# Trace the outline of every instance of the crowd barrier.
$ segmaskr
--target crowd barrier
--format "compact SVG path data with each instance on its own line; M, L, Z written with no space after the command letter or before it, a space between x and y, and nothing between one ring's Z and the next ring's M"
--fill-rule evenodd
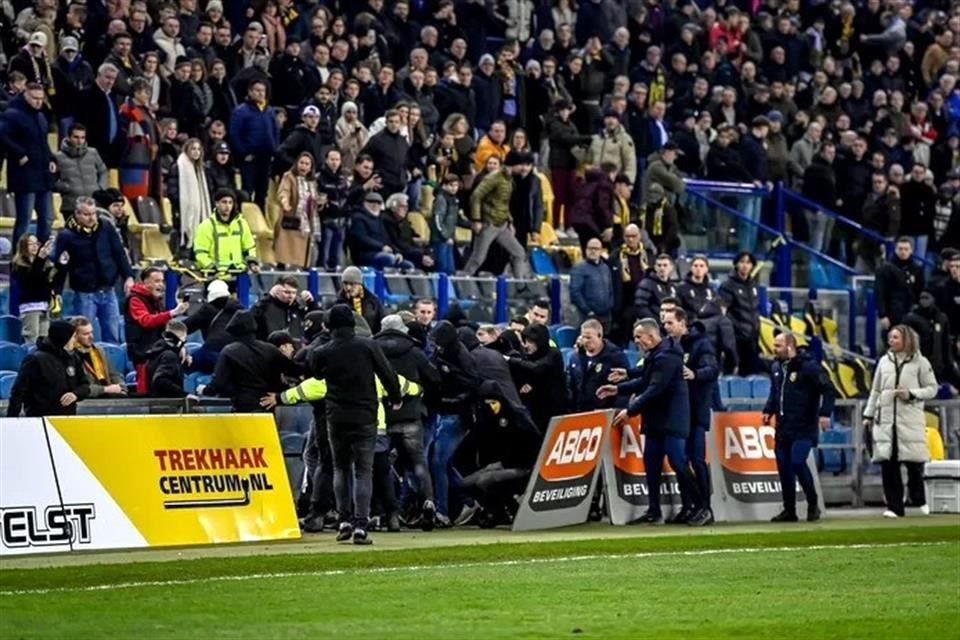
M300 533L275 422L272 415L224 414L165 416L83 416L0 419L0 555L11 555L242 542L300 538Z

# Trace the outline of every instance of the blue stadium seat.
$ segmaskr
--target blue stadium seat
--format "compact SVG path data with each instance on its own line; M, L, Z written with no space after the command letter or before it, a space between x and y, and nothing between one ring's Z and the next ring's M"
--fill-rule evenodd
M573 347L579 334L579 330L576 327L564 326L556 330L554 337L558 348L568 348Z
M22 344L21 347L26 355L28 355L37 349L37 345L35 344Z
M817 467L819 471L831 473L837 475L847 472L848 463L848 450L839 448L817 448L816 453ZM822 433L820 439L820 445L851 445L853 440L853 431L850 427L842 426L837 426ZM852 450L849 451L852 455Z
M7 373L5 374L0 374L0 399L7 400L10 398L12 389L17 377L15 373L11 374Z
M624 351L627 361L629 368L635 368L639 363L641 359L641 352L634 350L632 351Z
M20 344L23 342L22 333L22 324L19 318L11 315L0 316L0 341L11 342L11 343Z
M718 384L721 398L725 400L732 397L730 391L730 387L729 383L732 376L721 376L718 380Z
M753 375L748 378L751 385L751 397L757 399L767 399L769 395L771 386L770 380L767 376L757 375Z
M187 336L186 343L203 343L203 337L201 331L197 330Z
M565 368L569 366L571 361L575 354L575 349L569 347L565 348L561 348L561 352L563 356Z
M729 380L729 397L736 398L752 398L752 386L750 380L747 378L736 376L732 376Z
M4 343L6 344L0 344L0 370L18 371L23 360L27 356L19 344Z
M127 373L125 377L125 383L128 385L136 385L136 371L132 371Z
M557 275L557 268L552 258L542 247L534 247L531 251L530 259L533 271L539 275Z
M187 342L185 345L186 352L191 355L196 351L203 347L201 342Z
M291 432L281 432L280 437L281 446L284 456L301 456L306 442L306 435L301 433Z
M109 362L111 369L123 375L128 371L133 368L128 366L128 362L126 349L124 345L120 345L108 343L98 343L98 345L103 352Z

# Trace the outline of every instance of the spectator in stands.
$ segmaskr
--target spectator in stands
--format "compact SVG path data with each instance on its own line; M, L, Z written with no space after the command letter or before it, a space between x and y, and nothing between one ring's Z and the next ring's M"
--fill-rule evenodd
M37 349L28 355L20 365L7 408L7 417L16 418L23 412L26 417L38 417L62 415L76 415L77 403L89 397L90 389L76 356L70 349L75 327L66 320L56 320L50 323L49 336L41 340Z
M371 157L382 181L381 194L391 194L405 191L408 177L408 157L410 150L410 145L407 139L401 133L401 116L398 110L390 109L385 116L386 126L382 131L371 137L360 153Z
M303 151L296 159L289 170L284 173L280 181L277 193L281 214L274 229L276 261L281 267L301 269L309 268L316 263L317 248L321 237L320 222L318 214L318 187L315 176L316 172L314 157L310 152Z
M235 153L240 160L240 171L243 189L260 208L264 211L272 157L279 144L279 130L276 113L267 103L267 84L257 79L248 84L247 99L233 110L229 125L229 137Z
M118 167L118 144L121 125L118 107L119 99L112 90L119 74L118 68L107 61L98 68L94 84L80 93L77 120L87 127L87 140L89 145L96 149L109 168Z
M526 247L530 242L539 243L539 236L544 216L544 210L543 189L540 175L534 171L535 160L533 154L528 151L518 151L512 150L511 154L517 154L517 168L513 175L513 186L510 202L510 213L516 239L522 247Z
M677 296L683 308L692 322L700 315L706 304L714 300L716 294L710 278L708 257L702 255L695 255L691 261L689 271L684 279L677 287Z
M6 111L0 114L0 146L9 160L7 171L7 183L14 195L16 210L16 221L10 242L16 247L18 239L26 232L35 207L37 211L37 236L43 243L49 238L52 215L51 193L57 168L47 143L48 121L43 111L46 95L43 86L37 83L27 84L26 90L11 101Z
M120 343L120 312L115 287L119 278L123 278L124 295L128 295L134 282L133 273L118 232L111 221L106 216L98 215L96 204L90 197L79 197L76 202L75 212L58 235L52 257L59 272L58 277L60 281L67 277L74 292L74 315L79 315L99 321L101 341L115 343Z
M474 155L474 170L479 173L486 167L487 160L491 157L495 157L499 159L501 164L505 161L510 148L506 141L507 129L503 121L497 120L492 123L487 134L482 137L478 143Z
M206 161L205 170L212 192L215 193L221 189L231 189L235 188L236 168L233 166L231 148L227 142L219 142L214 145L210 158Z
M164 300L166 289L164 271L155 267L149 267L140 272L140 281L131 287L127 297L124 310L126 345L129 358L134 366L137 376L137 393L148 394L150 380L147 368L148 359L147 352L161 337L165 327L174 317L184 314L190 306L186 301L181 301L172 309L164 311Z
M947 315L950 327L952 341L955 345L955 352L960 360L960 251L947 247L941 254L944 276L938 280L931 280L931 288L934 293L937 305Z
M551 418L566 412L568 403L567 399L563 357L559 350L550 344L551 340L548 328L543 324L531 324L522 333L523 345L525 357L509 357L508 361L524 403L527 407L533 421L542 433L546 433Z
M837 177L835 168L836 146L832 141L826 141L820 147L819 151L810 162L802 175L802 188L804 197L831 210L837 210L842 203L838 195ZM830 249L831 234L834 224L834 217L818 210L805 209L805 214L809 236L810 247L819 252Z
M60 211L64 218L71 216L75 207L76 198L80 196L90 196L94 191L107 188L107 168L96 149L89 148L86 142L86 127L79 123L75 123L70 127L67 137L63 139L60 150L55 157L59 176L54 190L62 194Z
M566 99L559 99L553 106L555 116L546 118L545 133L549 141L549 155L548 164L554 196L554 203L552 215L553 225L558 229L567 229L571 224L565 223L564 215L568 214L575 198L576 188L576 171L578 163L577 149L582 150L591 143L591 135L581 135L576 126L570 119L573 109L572 103Z
M294 339L302 339L304 335L304 323L306 314L319 308L309 290L299 291L299 283L294 276L281 276L270 290L269 294L260 299L251 311L257 326L256 335L258 340L266 341L269 336L276 331L287 330Z
M923 403L937 395L938 386L931 364L919 351L919 340L914 330L904 325L895 325L888 332L889 351L878 362L870 395L864 413L864 429L871 431L873 446L873 462L880 462L884 493L887 509L883 514L887 518L905 517L903 484L900 465L904 464L907 468L910 504L928 514L923 478L924 465L929 459Z
M788 161L788 172L792 179L793 188L798 191L802 190L804 194L811 193L805 185L806 181L806 172L813 162L815 157L822 152L822 144L821 140L823 127L817 120L808 124L803 136L794 142L790 150ZM816 202L823 202L828 206L832 206L834 202L817 199Z
M274 160L274 175L281 175L293 169L299 158L305 153L315 160L323 157L324 149L333 142L332 137L326 138L320 130L321 114L319 108L313 105L305 106L301 113L302 122L292 129L286 136L277 150Z
M957 367L954 356L954 347L951 340L951 328L948 317L937 305L933 294L929 290L925 290L919 295L917 303L903 319L903 324L913 329L917 334L919 351L930 362L937 380L942 384L948 384L955 389L960 387L960 371Z
M638 346L645 354L644 366L628 371L629 380L600 387L597 392L599 398L632 395L627 409L620 412L615 419L615 425L621 424L631 416L642 415L645 436L644 459L649 500L649 510L634 522L640 524L662 524L663 518L660 502L660 485L664 456L676 473L683 503L688 505L701 504L696 482L687 464L686 443L690 426L689 388L683 377L683 353L679 343L661 336L658 319L642 318L634 328L634 336ZM623 380L623 376L616 376L616 380Z
M652 182L645 192L645 205L639 212L640 217L644 220L644 228L656 249L657 254L664 254L675 257L680 246L680 225L676 209L672 204L660 182Z
M571 194L571 203L565 214L567 227L573 230L580 242L581 248L585 252L588 240L596 238L608 245L612 242L614 234L613 224L614 212L615 187L613 179L617 174L614 163L606 163L598 168L592 168L586 171L584 183L577 182L575 193Z
M455 251L455 236L460 214L460 204L459 193L461 182L459 176L453 173L448 173L442 179L441 190L435 193L430 224L431 234L431 249L435 263L435 270L439 273L453 274L456 270Z
M274 345L256 338L257 324L252 312L237 311L227 326L227 331L233 339L220 353L210 384L205 387L198 387L198 394L231 398L233 411L239 413L261 413L263 409L259 400L270 393L275 393L284 389L283 374L298 375L301 369Z
M637 287L644 278L648 268L647 253L642 241L642 232L639 226L631 223L624 227L623 243L612 256L610 262L614 275L615 283L614 287L616 307L616 325L614 333L614 341L621 345L626 343L632 334L633 323L637 319L635 301Z
M406 395L402 407L395 409L389 406L386 410L387 431L393 448L397 450L404 464L416 476L422 508L421 527L428 531L433 528L436 514L432 481L427 467L424 444L423 410L420 396ZM382 330L375 335L375 341L380 347L396 373L407 381L426 387L433 387L439 383L440 373L427 359L420 344L409 335L409 330L399 315L388 315L382 320Z
M759 326L758 290L755 275L756 261L752 253L742 250L735 258L733 271L721 285L718 294L724 301L728 310L728 315L733 323L737 347L738 374L742 376L750 375L759 371L761 367L758 354Z
M664 316L663 324L666 334L679 343L684 353L682 375L688 386L690 409L690 428L686 443L686 453L698 487L697 495L700 499L700 504L686 504L684 509L673 517L672 522L678 524L690 524L696 526L711 524L714 520L710 504L711 485L706 460L706 432L710 429L712 402L720 372L713 346L705 334L703 325L698 322L689 322L686 312L681 308L675 308Z
M514 186L512 176L519 173L519 167L523 158L518 154L511 157L510 163L502 169L485 177L477 186L470 198L471 218L474 235L474 243L470 257L463 270L468 274L473 276L485 261L491 245L495 242L508 253L513 276L519 279L525 278L529 270L525 247L518 242L514 232L510 204Z
M124 195L132 202L141 197L152 197L159 203L163 190L164 170L169 171L178 158L179 150L170 160L170 165L162 168L160 150L162 142L156 114L151 104L151 85L147 79L138 78L133 81L131 96L120 106L117 118L119 131L116 137L115 153L116 157L114 162L119 168L119 187ZM88 139L94 140L94 134L88 131ZM111 166L111 161L105 158L106 165ZM95 112L91 117L98 117Z
M671 278L674 270L674 260L668 255L662 254L657 256L654 266L639 283L636 289L634 301L637 318L659 318L661 303L665 298L677 298L677 289Z
M127 390L122 373L115 370L105 353L94 341L94 329L90 320L81 316L75 316L70 320L74 328L73 349L83 369L89 389L89 398L93 399L108 396L122 396L126 394Z
M834 405L834 388L820 363L798 348L796 339L791 333L782 332L774 338L775 363L772 368L770 393L763 412L763 422L767 425L774 424L776 428L775 450L783 497L783 510L773 518L773 522L796 522L796 483L801 485L807 501L807 521L817 521L821 516L813 477L808 465L808 459L811 449L816 447L820 432L830 426Z
M891 327L898 325L917 302L924 287L924 278L922 270L914 261L912 250L912 240L904 236L897 239L894 255L877 267L875 281L877 310L882 330L889 331Z
M364 197L362 207L354 213L348 233L347 239L354 265L371 266L378 268L396 267L402 270L410 270L415 267L391 246L390 239L381 215L384 202L382 196L375 191L368 191Z
M743 165L755 186L773 189L770 179L766 146L766 138L769 132L770 123L766 116L757 116L752 120L749 133L742 138L738 149ZM748 220L737 219L737 236L741 251L752 251L756 249L759 229L756 225L760 220L763 199L755 194L741 197L739 207Z
M380 348L373 340L356 337L354 316L349 306L338 304L330 309L326 323L331 332L331 341L313 352L309 357L310 374L326 380L328 389L326 399L327 419L334 466L334 487L340 520L337 541L353 540L354 544L364 545L372 543L367 533L372 487L372 468L377 426L377 407L380 403L380 395L377 391L377 380L385 388L389 403L398 408L403 401L401 389L396 375ZM353 475L352 483L347 474Z
M226 329L234 314L243 309L242 304L230 295L227 283L222 280L214 280L207 286L205 302L185 319L189 334L200 331L203 341L203 345L192 354L192 370L204 373L212 373L221 350L233 340Z
M649 196L653 184L659 185L663 193L668 196L670 203L675 203L676 199L685 193L685 184L676 163L677 157L682 152L676 142L669 140L662 147L647 158L647 167L643 175L643 193ZM650 228L649 222L646 228Z
M900 226L897 233L910 237L913 241L915 255L921 259L926 257L928 242L934 231L933 225L938 192L928 179L927 166L917 161L911 169L909 178L899 187L902 211L907 215L901 215Z
M335 126L336 146L341 150L344 170L348 172L352 172L355 160L369 139L369 132L360 119L357 106L354 102L346 101L341 106L341 116L337 121Z
M187 396L184 386L184 368L190 365L191 358L184 347L188 329L183 322L171 320L166 326L159 339L146 351L147 363L148 396L164 398L183 398Z
M604 328L596 319L588 319L580 326L580 333L576 345L576 352L567 367L567 386L571 412L582 412L613 408L616 404L616 400L612 398L601 399L597 397L597 390L606 383L612 371L616 369L626 370L628 366L627 360L622 350L604 338Z
M898 235L902 217L899 188L891 184L883 173L878 172L873 174L871 181L872 188L863 201L862 210L858 212L858 219L862 221L866 228L889 239ZM857 258L855 269L860 272L871 273L878 270L883 254L879 243L873 239L861 236L857 244Z
M337 303L346 305L361 316L367 324L374 335L380 332L382 320L385 314L382 304L378 297L364 286L362 272L356 266L349 266L344 269L341 278L341 288L337 298Z
M18 314L21 319L23 342L28 345L36 344L39 338L47 337L50 321L50 307L54 294L53 281L55 270L48 257L53 247L53 237L41 245L37 237L27 233L19 238L12 260L12 280L18 285Z
M198 267L205 270L215 270L219 272L241 271L247 269L255 273L259 270L255 240L246 221L240 214L235 193L229 189L221 189L214 194L215 212L198 226L194 235L193 253Z
M428 270L434 266L434 258L424 251L423 246L427 239L420 239L407 217L410 205L408 196L404 193L394 193L387 198L386 205L387 212L383 217L383 222L389 239L389 243L396 253L419 269Z
M171 201L174 215L174 224L178 237L179 250L180 255L188 255L193 243L195 231L199 224L212 215L212 208L209 180L205 172L203 144L198 138L191 138L185 142L176 163L166 177L166 192Z
M616 111L609 109L604 112L602 132L593 135L588 152L587 164L593 167L601 167L604 163L609 162L616 166L616 173L623 173L629 178L631 182L635 182L637 177L637 156L633 140L624 128Z
M598 320L602 326L610 328L615 300L613 274L608 264L602 257L603 246L598 238L592 238L586 242L586 258L572 268L570 276L570 299L581 315L581 322L591 318Z

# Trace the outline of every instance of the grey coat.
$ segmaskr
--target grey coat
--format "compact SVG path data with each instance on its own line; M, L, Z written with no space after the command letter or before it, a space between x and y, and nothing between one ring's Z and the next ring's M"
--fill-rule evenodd
M935 398L938 386L932 367L928 360L918 353L905 359L895 357L891 351L880 359L875 372L872 388L863 417L873 420L872 432L874 444L873 460L877 462L890 460L893 454L893 435L896 430L897 448L897 460L905 462L925 462L929 460L924 411L924 401ZM898 399L895 394L897 388L910 390L911 398L907 400Z
M75 208L75 202L78 197L89 196L95 191L107 188L107 180L108 170L97 150L84 144L80 147L73 146L68 139L64 139L61 145L61 150L54 155L60 176L54 189L62 194L61 212L72 212Z

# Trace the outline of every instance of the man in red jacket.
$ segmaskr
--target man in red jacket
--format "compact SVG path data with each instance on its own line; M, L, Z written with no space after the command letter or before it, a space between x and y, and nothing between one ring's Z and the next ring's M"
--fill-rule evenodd
M137 381L137 393L147 394L148 387L146 351L160 339L166 325L173 317L184 314L189 306L187 302L181 300L173 310L163 310L163 300L165 292L164 271L155 267L148 267L141 272L140 281L132 286L124 307L126 342L129 357L135 368Z

